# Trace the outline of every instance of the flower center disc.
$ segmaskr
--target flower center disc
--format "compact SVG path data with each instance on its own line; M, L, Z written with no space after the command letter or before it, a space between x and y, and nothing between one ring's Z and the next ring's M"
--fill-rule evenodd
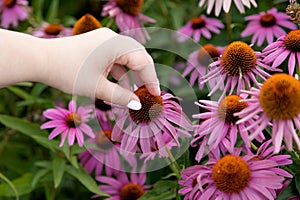
M121 200L136 200L144 194L144 190L143 189L139 184L129 183L127 184L122 187L120 192Z
M284 44L287 49L291 51L298 52L300 52L300 30L294 30L290 31L287 35L284 40Z
M259 97L260 104L266 114L273 119L278 119L284 120L291 119L296 116L300 113L300 82L292 76L285 74L275 74L264 82L260 92Z
M275 19L274 15L270 14L266 14L262 16L260 20L260 24L264 27L270 27L276 24L276 17Z
M237 193L244 189L248 184L250 180L250 176L251 172L249 167L247 163L241 158L237 156L231 155L227 155L217 161L212 170L212 176L215 186L220 190L227 193Z
M103 111L108 111L112 109L112 107L104 102L104 101L100 99L96 99L95 102L95 107L100 110Z
M214 59L219 57L220 55L219 51L218 50L214 45L208 44L206 45L205 45L198 50L198 62L203 65L206 66L208 66Z
M129 113L133 121L137 123L144 122L142 123L147 123L155 119L162 113L163 109L163 101L161 96L155 96L149 93L149 92L145 86L140 87L135 93L139 98L142 105L142 108L139 110L135 110L129 109Z
M205 26L206 24L205 20L203 18L199 17L196 17L192 18L192 28L195 29L199 29Z
M255 53L251 47L245 43L243 42L237 41L230 44L229 44L222 55L222 61L221 59L223 69L230 75L232 76L236 76L240 75L240 73L244 74L246 73L254 67L256 62L256 57Z
M96 139L96 144L102 149L109 149L113 144L111 140L112 131L110 130L103 130L105 131L101 131L97 134Z
M220 102L218 109L218 111L219 117L227 123L229 124L231 123L235 123L239 118L235 116L234 117L234 113L239 112L248 106L246 102L240 102L238 101L243 99L242 98L236 95L231 95L226 97Z
M141 12L143 4L144 1L142 0L115 0L115 1L118 6L119 7L126 13L131 15L136 16Z
M102 27L101 23L93 16L89 14L86 14L80 18L74 25L72 32L73 35L77 35L85 33Z
M3 0L3 2L6 7L11 8L15 5L17 0Z
M54 35L55 36L59 35L62 30L62 29L61 25L57 24L49 24L44 30L46 34L50 35Z
M74 128L80 125L82 121L81 120L81 116L79 114L75 113L71 113L67 115L65 120L66 120L67 125L70 127Z

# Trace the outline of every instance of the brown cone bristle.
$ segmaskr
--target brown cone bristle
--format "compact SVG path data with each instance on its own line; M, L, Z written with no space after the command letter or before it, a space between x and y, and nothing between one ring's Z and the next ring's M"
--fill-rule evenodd
M86 14L83 16L75 23L72 31L72 35L77 35L85 33L102 27L101 23L93 16L89 14Z

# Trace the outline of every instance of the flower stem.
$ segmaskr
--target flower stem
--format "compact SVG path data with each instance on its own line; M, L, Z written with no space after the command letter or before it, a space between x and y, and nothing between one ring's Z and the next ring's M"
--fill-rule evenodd
M258 150L258 146L257 148L256 145L251 142L250 143L252 148L256 151Z
M180 179L180 168L176 160L173 155L167 147L166 150L168 154L171 161L171 163L168 162L170 169L175 173L177 178Z
M229 42L230 41L232 41L233 36L232 32L232 28L231 23L232 23L231 12L231 8L227 14L226 12L226 25L228 37Z

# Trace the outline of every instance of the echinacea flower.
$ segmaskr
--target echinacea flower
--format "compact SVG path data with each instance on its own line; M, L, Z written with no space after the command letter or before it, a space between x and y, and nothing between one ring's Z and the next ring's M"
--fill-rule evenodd
M157 144L157 149L163 149L166 145L162 134L168 134L178 146L180 146L178 138L181 136L189 137L191 135L187 132L193 130L189 120L185 114L184 114L177 98L168 93L164 93L160 96L155 96L151 95L146 87L142 86L135 91L135 94L139 97L142 107L140 110L125 109L123 113L120 113L112 132L112 140L121 143L121 149L124 153L129 152L134 153L136 149L140 148L141 152L148 152L151 147L151 144Z
M186 40L190 37L193 36L195 42L199 42L201 37L202 36L210 40L212 36L210 32L212 32L216 34L220 34L220 29L224 28L224 24L219 20L214 18L209 18L204 15L200 15L202 16L192 18L189 22L177 31L180 33L178 39L179 42L182 42Z
M292 175L282 169L277 168L279 166L276 162L266 159L267 160L252 159L256 156L248 155L240 156L240 150L236 150L232 154L228 154L222 157L217 153L211 152L207 163L203 165L193 166L184 169L181 173L182 180L178 183L184 187L178 191L185 196L184 200L213 199L225 200L227 199L242 200L247 199L251 200L264 199L272 200L276 198L275 190L282 187L285 177L292 178Z
M185 77L191 73L190 78L190 84L193 86L195 83L198 78L198 86L200 90L202 90L205 84L201 84L201 77L205 75L207 71L208 67L208 65L218 58L223 53L224 49L220 47L217 47L211 44L205 44L207 45L203 45L200 49L195 51L190 54L187 62L187 66L184 71L182 75L184 77ZM208 83L211 89L215 85L216 79L209 81Z
M237 121L238 124L247 121L257 115L258 117L253 124L249 126L244 130L248 130L254 126L259 126L249 137L250 141L252 139L269 125L269 122L272 122L272 140L274 147L274 153L278 153L280 150L283 138L284 138L287 149L292 151L293 147L293 138L299 150L300 148L300 140L296 130L300 130L300 82L292 76L285 74L275 74L264 82L262 86L258 88L252 88L248 91L244 90L242 92L251 96L251 99L246 99L243 101L248 102L249 106L240 112L235 114L242 119Z
M60 24L55 23L51 24L44 22L42 26L43 27L36 28L33 30L32 35L36 37L42 38L46 38L50 39L53 38L57 38L71 36L72 30L71 28L67 28Z
M107 194L111 195L111 197L106 199L109 200L136 200L144 194L150 186L149 185L145 185L146 179L146 175L145 173L141 173L137 174L133 172L130 175L130 180L128 177L126 173L122 171L121 171L114 176L116 177L106 176L100 176L96 177L96 180L102 183L99 187L101 190ZM94 196L97 197L98 195Z
M272 67L277 67L283 63L284 61L288 59L288 71L290 75L293 75L295 70L296 65L296 61L299 67L300 70L300 30L293 30L288 33L288 34L281 37L277 39L277 41L272 43L265 48L262 52L265 57L263 60L264 63L272 65ZM297 59L298 63L296 60Z
M199 7L203 7L206 2L207 2L207 14L210 14L214 6L215 6L215 16L219 16L220 13L223 6L223 9L226 14L227 13L230 11L232 1L230 0L217 0L219 1L213 0L200 0L199 5ZM254 0L234 0L234 2L240 13L245 13L245 11L244 6L245 6L250 9L251 8L251 4L255 7L257 7L256 1Z
M151 23L157 22L153 19L149 17L142 14L141 12L144 0L109 0L109 2L103 7L102 16L107 16L108 14L111 18L115 17L117 26L123 34L125 34L134 38L140 42L141 43L145 43L147 42L145 41L150 39L150 37L147 31L146 31L141 23L141 21L143 21Z
M202 113L193 115L193 118L204 120L200 124L195 126L194 138L191 143L192 146L200 146L196 156L196 159L199 163L204 154L214 150L222 151L224 154L227 150L232 153L233 151L239 134L243 141L246 148L249 149L250 147L250 142L248 138L248 132L243 129L248 126L254 123L253 119L248 120L241 124L237 125L236 126L235 122L240 119L233 114L240 111L241 111L249 106L244 102L240 102L240 100L244 99L239 96L235 95L231 95L226 97L220 102L211 101L207 100L201 100L195 104L209 111L207 112L202 112ZM260 142L264 141L264 136L262 132L255 138ZM253 126L251 131L255 131L257 127Z
M78 20L76 22L74 25L72 32L72 35L77 35L85 33L102 27L102 24L93 16L89 14L86 14L83 16Z
M202 78L201 84L205 83L214 78L218 78L217 84L213 87L208 96L210 96L218 90L221 85L225 84L224 89L219 100L223 99L228 90L231 95L236 88L236 94L239 95L241 90L247 88L245 87L251 88L253 82L257 87L259 84L257 77L264 80L271 75L264 71L265 69L275 71L279 71L279 69L270 67L262 62L262 58L261 53L255 51L247 44L243 42L239 41L234 41L227 46L220 58L216 61L210 64L210 71L205 75ZM259 68L262 67L263 69Z
M91 110L83 108L81 106L77 109L76 101L71 100L68 106L68 110L63 108L57 107L54 109L48 109L42 113L47 118L51 120L43 124L39 127L42 129L55 128L50 134L48 138L50 140L56 137L62 133L61 142L59 146L62 147L64 144L66 137L68 137L68 143L71 147L74 143L76 138L80 147L82 147L84 143L84 138L83 133L84 133L93 139L95 136L90 126L85 123L89 118Z
M241 33L241 37L246 37L252 35L253 35L251 41L252 44L256 43L258 45L256 46L261 46L266 38L268 43L268 44L272 43L274 39L274 35L277 39L278 38L286 34L285 30L280 27L284 27L292 30L297 28L296 24L290 21L290 17L285 13L281 12L277 12L277 8L273 8L265 12L261 12L258 14L251 15L246 17L245 20L250 21L247 26L245 30Z
M20 21L24 20L28 18L29 7L28 6L28 1L26 0L2 0L0 1L1 25L2 27L8 29L11 23L14 27L17 27L18 25L18 21Z
M102 120L106 121L110 120L114 120L114 114L112 110L113 109L111 105L107 103L102 100L98 99L96 99L95 102L95 112L98 119L98 120Z

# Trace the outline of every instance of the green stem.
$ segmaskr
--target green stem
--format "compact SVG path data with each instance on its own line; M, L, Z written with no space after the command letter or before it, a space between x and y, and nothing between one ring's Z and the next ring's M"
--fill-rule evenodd
M257 148L256 145L254 145L251 141L250 143L252 148L256 151L258 150L258 146Z
M171 163L168 162L168 164L171 170L175 173L177 178L180 179L180 168L176 160L173 155L167 147L166 150L168 154L171 161Z
M230 9L228 13L226 13L226 27L227 29L228 39L231 43L233 36L232 32L232 28L231 24L232 22L231 15L231 11Z

